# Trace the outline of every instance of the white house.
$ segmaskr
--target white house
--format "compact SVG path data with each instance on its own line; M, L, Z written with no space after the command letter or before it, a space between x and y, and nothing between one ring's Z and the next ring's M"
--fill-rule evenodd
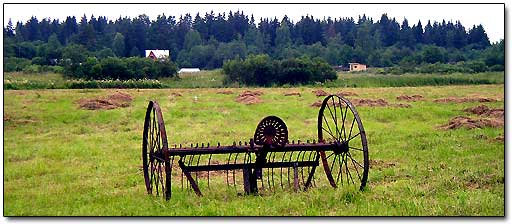
M200 72L200 69L198 68L181 68L178 72L179 74L184 73L191 73Z
M160 59L168 59L170 56L170 51L168 50L145 50L145 54L147 58L150 58L155 60Z

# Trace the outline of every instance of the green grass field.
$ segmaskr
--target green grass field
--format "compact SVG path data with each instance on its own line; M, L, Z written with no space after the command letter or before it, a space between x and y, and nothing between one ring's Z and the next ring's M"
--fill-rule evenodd
M392 103L397 103L396 96L404 94L422 94L426 100L412 103L410 108L374 107L357 107L365 127L369 143L370 159L377 163L370 168L368 188L362 192L354 188L334 188L319 186L307 192L294 193L291 189L257 196L239 196L219 181L209 189L203 189L204 197L198 197L191 191L181 190L179 177L173 180L173 198L168 202L158 197L147 195L141 170L141 144L145 110L149 100L157 100L161 105L170 143L219 142L224 145L237 141L248 141L260 120L267 115L277 115L288 125L290 139L315 139L318 109L309 105L321 99L310 92L315 88L261 88L263 104L245 105L234 102L236 95L244 89L229 89L235 92L230 95L215 94L219 89L173 89L151 90L133 89L121 90L135 97L130 107L108 110L81 110L75 102L79 99L104 96L117 90L86 89L82 90L5 90L4 96L4 216L240 216L493 216L504 216L504 142L493 139L504 134L504 128L440 130L435 127L447 123L450 118L459 115L473 116L462 112L464 108L476 106L482 103L442 104L434 103L433 99L451 96L479 96L497 98L498 102L484 104L491 107L504 108L504 84L458 86L379 88L323 88L329 92L350 91L359 94L356 98L382 98ZM326 180L322 167L316 171L316 178ZM284 92L299 91L303 95L284 97ZM181 92L182 97L171 96L172 92Z

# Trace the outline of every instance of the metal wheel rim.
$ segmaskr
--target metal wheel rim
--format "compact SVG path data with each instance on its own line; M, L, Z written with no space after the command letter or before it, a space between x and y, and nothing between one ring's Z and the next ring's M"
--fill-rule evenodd
M368 177L369 162L368 155L368 149L366 136L363 125L355 107L346 98L335 95L330 95L324 99L318 115L318 141L327 143L326 138L337 139L340 145L347 141L347 148L348 152L342 152L337 155L335 153L329 154L324 151L320 151L323 167L330 185L335 188L340 185L340 175L341 177L341 185L344 185L343 173L345 173L345 179L348 185L360 183L361 191L366 185ZM329 125L329 117L331 120L331 124L335 124L334 120L347 118L351 115L352 117L350 132L345 125L345 120L341 121L340 127L336 125L332 127L324 127ZM333 177L333 172L337 167L333 167L336 163L336 157L338 157L338 165L340 165L338 172ZM350 147L350 142L360 142L360 145ZM361 156L361 159L354 159L355 153ZM356 124L359 133L353 133ZM329 157L332 157L334 154L333 162L329 163ZM331 129L337 129L336 133ZM325 132L327 136L323 136ZM339 138L334 137L339 136Z

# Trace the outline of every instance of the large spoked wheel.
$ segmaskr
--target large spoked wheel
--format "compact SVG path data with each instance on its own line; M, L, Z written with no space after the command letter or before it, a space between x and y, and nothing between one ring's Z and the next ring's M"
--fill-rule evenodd
M167 199L170 199L171 195L171 168L167 148L168 150L167 138L162 114L158 102L150 101L146 113L144 125L142 152L143 169L146 187L148 194L154 194L158 196L163 196Z
M355 108L352 103L343 97L335 95L331 95L325 98L320 109L318 119L318 138L319 142L332 143L333 145L332 151L320 151L320 154L325 172L331 186L335 188L341 185L359 185L362 191L366 185L368 177L369 159L366 135L360 118Z

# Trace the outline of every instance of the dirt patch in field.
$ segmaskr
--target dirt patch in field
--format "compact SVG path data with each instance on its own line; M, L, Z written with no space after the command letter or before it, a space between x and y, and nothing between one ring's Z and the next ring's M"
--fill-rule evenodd
M183 95L181 93L177 92L173 92L169 94L172 96L176 97L180 97Z
M218 91L217 94L233 94L233 91L229 90L221 90L223 91Z
M480 105L472 108L468 108L464 109L465 112L474 114L482 116L493 117L500 118L504 118L504 109L494 108L489 108L488 106L484 105Z
M315 90L311 91L318 97L319 96L326 96L331 95L323 90L319 89L320 90Z
M301 94L298 92L288 92L290 93L285 93L284 96L297 96L301 97Z
M441 129L445 130L463 128L471 129L489 127L503 127L504 125L504 120L502 119L490 118L480 118L474 119L469 117L463 116L458 116L451 119L448 124L440 126L438 127Z
M421 95L416 94L411 96L407 95L401 95L395 98L398 100L413 102L414 102L418 101L423 100L424 97Z
M323 102L324 101L320 100L318 101L317 101L310 105L312 107L321 107ZM340 103L338 102L334 102L333 104L332 100L329 100L328 103L329 106L340 106ZM343 107L347 105L343 102L341 102L341 104Z
M81 99L76 102L78 103L80 108L88 110L108 110L117 108L122 107L128 107L133 99L129 94L121 92L117 92L115 93L110 95L106 97L95 98L91 99Z
M370 168L378 168L378 169L394 167L396 166L396 164L392 162L388 162L381 160L376 160L370 159L369 162Z
M434 99L433 102L440 103L457 103L476 102L497 102L498 100L493 98L483 97L464 97L460 98L454 97L446 97L448 98L444 98Z
M339 92L335 95L342 97L349 96L357 96L359 95L353 92L345 91L343 92Z

